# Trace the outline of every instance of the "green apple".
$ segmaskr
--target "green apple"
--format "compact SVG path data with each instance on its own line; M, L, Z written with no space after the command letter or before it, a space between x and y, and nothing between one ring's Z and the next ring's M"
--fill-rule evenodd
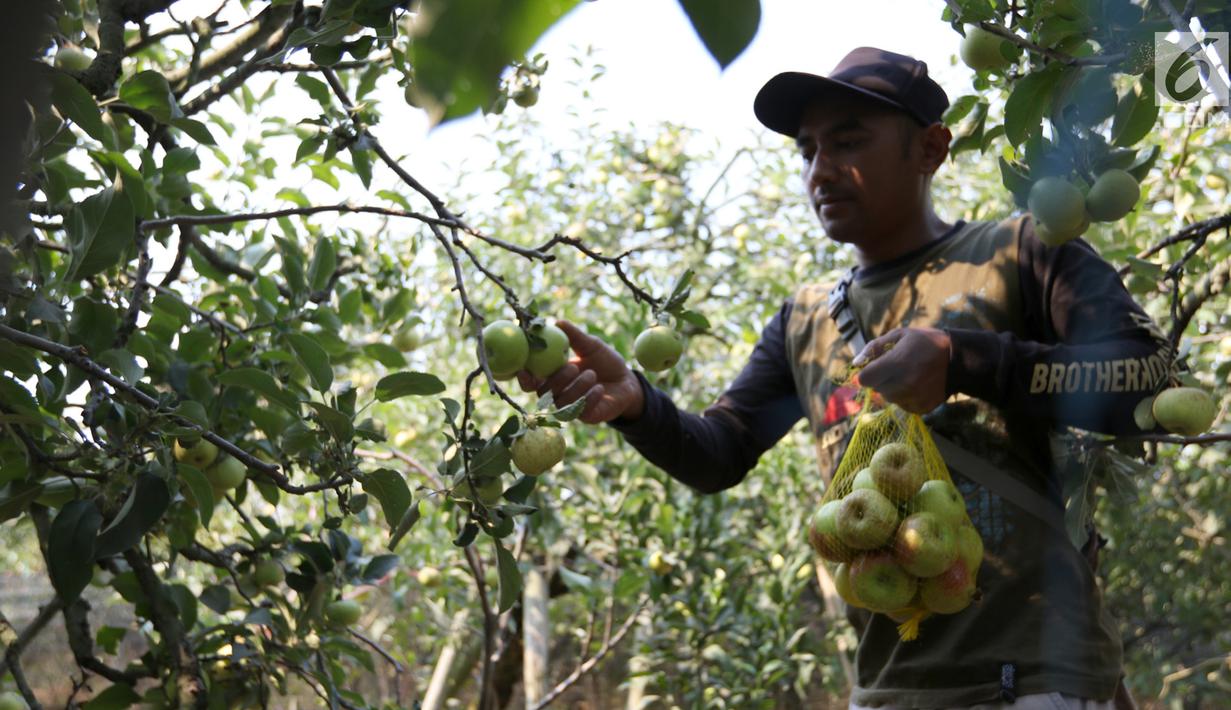
M281 565L277 560L269 559L264 559L257 563L254 568L252 575L252 580L257 586L262 588L280 585L285 579L285 571Z
M1231 335L1223 337L1219 342L1218 347L1219 354L1224 357L1231 358Z
M524 368L529 354L529 344L525 334L517 323L509 320L496 320L483 329L484 348L493 376L500 380L510 378Z
M558 428L548 427L535 427L527 430L521 436L514 440L510 448L512 461L518 470L527 475L536 476L550 469L563 460L566 452L566 444L563 436Z
M246 466L237 459L231 456L223 456L213 465L203 471L206 477L215 491L228 491L239 487L246 478Z
M1164 390L1155 396L1152 411L1154 418L1158 424L1169 432L1185 436L1196 436L1208 430L1217 415L1218 407L1213 398L1204 390L1192 387L1177 387Z
M1133 210L1140 197L1140 186L1136 179L1127 171L1119 169L1109 169L1098 176L1085 198L1085 206L1090 218L1096 221L1115 221L1121 219Z
M1144 431L1151 431L1155 429L1157 423L1152 412L1154 397L1145 397L1135 406L1133 414L1134 420L1137 426Z
M892 442L881 447L874 453L868 465L871 472L871 477L878 491L895 503L900 503L909 500L915 495L926 480L926 473L921 456L915 449L903 442Z
M850 493L841 500L836 517L836 530L840 540L849 547L861 550L878 548L887 543L893 536L898 524L898 512L894 503L877 491L864 489Z
M819 556L832 562L850 562L857 552L842 542L837 531L837 524L838 512L842 503L840 499L830 501L821 506L813 515L808 530L808 541Z
M661 550L656 550L650 556L647 564L649 568L654 574L661 575L668 575L673 571L674 565Z
M554 373L567 362L569 347L569 341L564 331L554 325L545 325L532 330L532 335L536 335L546 343L542 346L537 348L531 344L525 367L529 372L537 377L545 378Z
M325 619L332 625L339 627L347 627L357 623L362 613L362 608L359 603L353 600L337 600L327 604L324 610Z
M978 26L967 24L964 29L965 35L960 45L959 52L961 59L969 67L977 71L983 70L1000 71L1004 69L1012 63L1009 58L1004 55L1002 48L1007 46L1010 51L1015 54L1019 51L1014 45L1003 38Z
M419 584L429 588L437 586L440 582L442 578L440 571L434 567L426 566L419 569L416 574L416 578Z
M892 554L885 552L878 552L861 556L851 564L850 575L850 588L853 595L866 608L870 610L885 613L901 609L909 605L916 593L917 581L894 561Z
M499 476L478 478L477 487L473 491L469 480L464 480L455 488L454 495L466 500L476 500L476 489L477 491L477 500L487 506L495 505L500 501L504 490L503 484Z
M1078 229L1086 217L1085 198L1080 189L1063 178L1055 176L1048 176L1040 179L1032 185L1027 201L1029 210L1046 228L1049 232L1057 235L1068 234Z
M930 577L945 571L957 557L958 551L955 526L930 512L917 512L905 518L897 529L893 545L895 559L904 570L917 577Z
M927 512L935 514L940 521L958 525L966 519L966 510L965 501L959 490L949 481L937 479L924 482L908 506L908 510L912 512Z
M218 450L216 445L202 438L190 446L183 445L178 439L174 442L173 453L176 460L203 470L217 458Z
M28 710L28 706L21 696L10 691L0 693L0 710Z
M938 575L921 581L919 591L924 607L930 611L941 614L954 614L964 609L971 603L976 589L973 577L970 573L965 560L959 557L950 567Z
M851 587L850 574L850 564L844 562L839 564L834 573L834 580L835 586L840 597L848 604L854 606L862 606Z
M872 478L871 469L866 466L857 472L852 481L851 486L851 490L869 489L876 490L876 486Z
M655 325L641 332L634 341L634 355L639 364L647 371L655 372L666 370L674 366L679 360L682 354L684 345L683 338L669 326L663 325Z
M94 59L76 46L66 45L58 50L53 61L56 67L69 71L78 72L82 72L89 68Z
M1050 247L1059 246L1083 235L1091 225L1088 216L1077 227L1067 230L1059 230L1051 229L1045 224L1036 219L1032 219L1032 226L1035 234L1039 241Z
M972 578L976 577L983 558L984 547L982 539L978 531L968 520L957 528L957 542L958 558L964 562Z
M421 343L421 337L415 328L407 328L395 334L392 339L392 345L402 352L409 352L418 348Z

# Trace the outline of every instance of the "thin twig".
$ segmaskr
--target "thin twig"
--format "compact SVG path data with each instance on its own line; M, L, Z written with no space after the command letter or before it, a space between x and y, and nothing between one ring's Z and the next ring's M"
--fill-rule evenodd
M240 222L277 219L292 216L305 216L323 213L366 213L408 218L452 228L461 226L455 221L440 219L416 212L373 205L354 205L347 202L335 205L319 205L249 213L183 215L143 221L140 226L144 232L171 226L198 226L228 224Z
M653 306L659 305L659 301L631 281L623 269L622 260L628 256L630 252L625 252L616 257L607 257L587 246L578 238L556 234L537 250L547 253L555 244L563 244L573 247L593 260L612 266L619 278L633 294L636 301L645 302Z
M173 418L179 425L190 428L201 433L201 437L209 441L225 452L245 463L247 467L260 473L268 478L284 491L295 494L307 493L349 485L351 478L348 474L339 474L321 483L300 486L291 484L288 478L281 473L278 466L262 461L225 439L190 420L165 411L157 400L112 374L85 354L84 348L73 348L0 324L0 336L20 345L24 345L48 353L84 371L91 381L104 383L128 395L143 407Z
M534 705L532 710L541 710L547 706L590 671L612 650L622 641L634 624L637 618L648 603L649 599L644 596L635 609L595 655L581 664L567 677L558 684Z

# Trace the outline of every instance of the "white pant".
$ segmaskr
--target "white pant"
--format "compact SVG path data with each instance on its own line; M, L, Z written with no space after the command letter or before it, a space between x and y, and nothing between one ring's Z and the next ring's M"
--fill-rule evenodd
M962 707L960 710L1114 710L1115 706L1114 701L1096 701L1053 692L1019 696L1013 704L997 702ZM888 705L879 706L875 708L864 706L851 702L849 706L850 710L907 710L904 706ZM949 708L945 710L959 710L958 708Z

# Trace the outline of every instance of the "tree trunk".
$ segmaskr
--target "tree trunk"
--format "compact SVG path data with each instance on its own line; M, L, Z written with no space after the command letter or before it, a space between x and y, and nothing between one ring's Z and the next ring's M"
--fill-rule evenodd
M523 684L526 707L532 707L541 699L548 689L548 652L550 637L550 624L548 608L548 584L542 570L536 566L528 571L524 579L523 600L523 641L524 645L523 668Z
M459 612L455 615L449 638L439 656L424 696L421 706L421 710L439 710L443 707L449 678L457 653L459 630L463 625L466 617L465 612Z

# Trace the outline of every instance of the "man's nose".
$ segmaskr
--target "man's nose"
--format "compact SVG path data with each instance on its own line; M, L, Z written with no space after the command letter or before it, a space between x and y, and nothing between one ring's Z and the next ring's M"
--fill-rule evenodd
M806 177L810 185L820 185L832 183L837 180L839 172L834 162L823 152L817 151L808 165Z

